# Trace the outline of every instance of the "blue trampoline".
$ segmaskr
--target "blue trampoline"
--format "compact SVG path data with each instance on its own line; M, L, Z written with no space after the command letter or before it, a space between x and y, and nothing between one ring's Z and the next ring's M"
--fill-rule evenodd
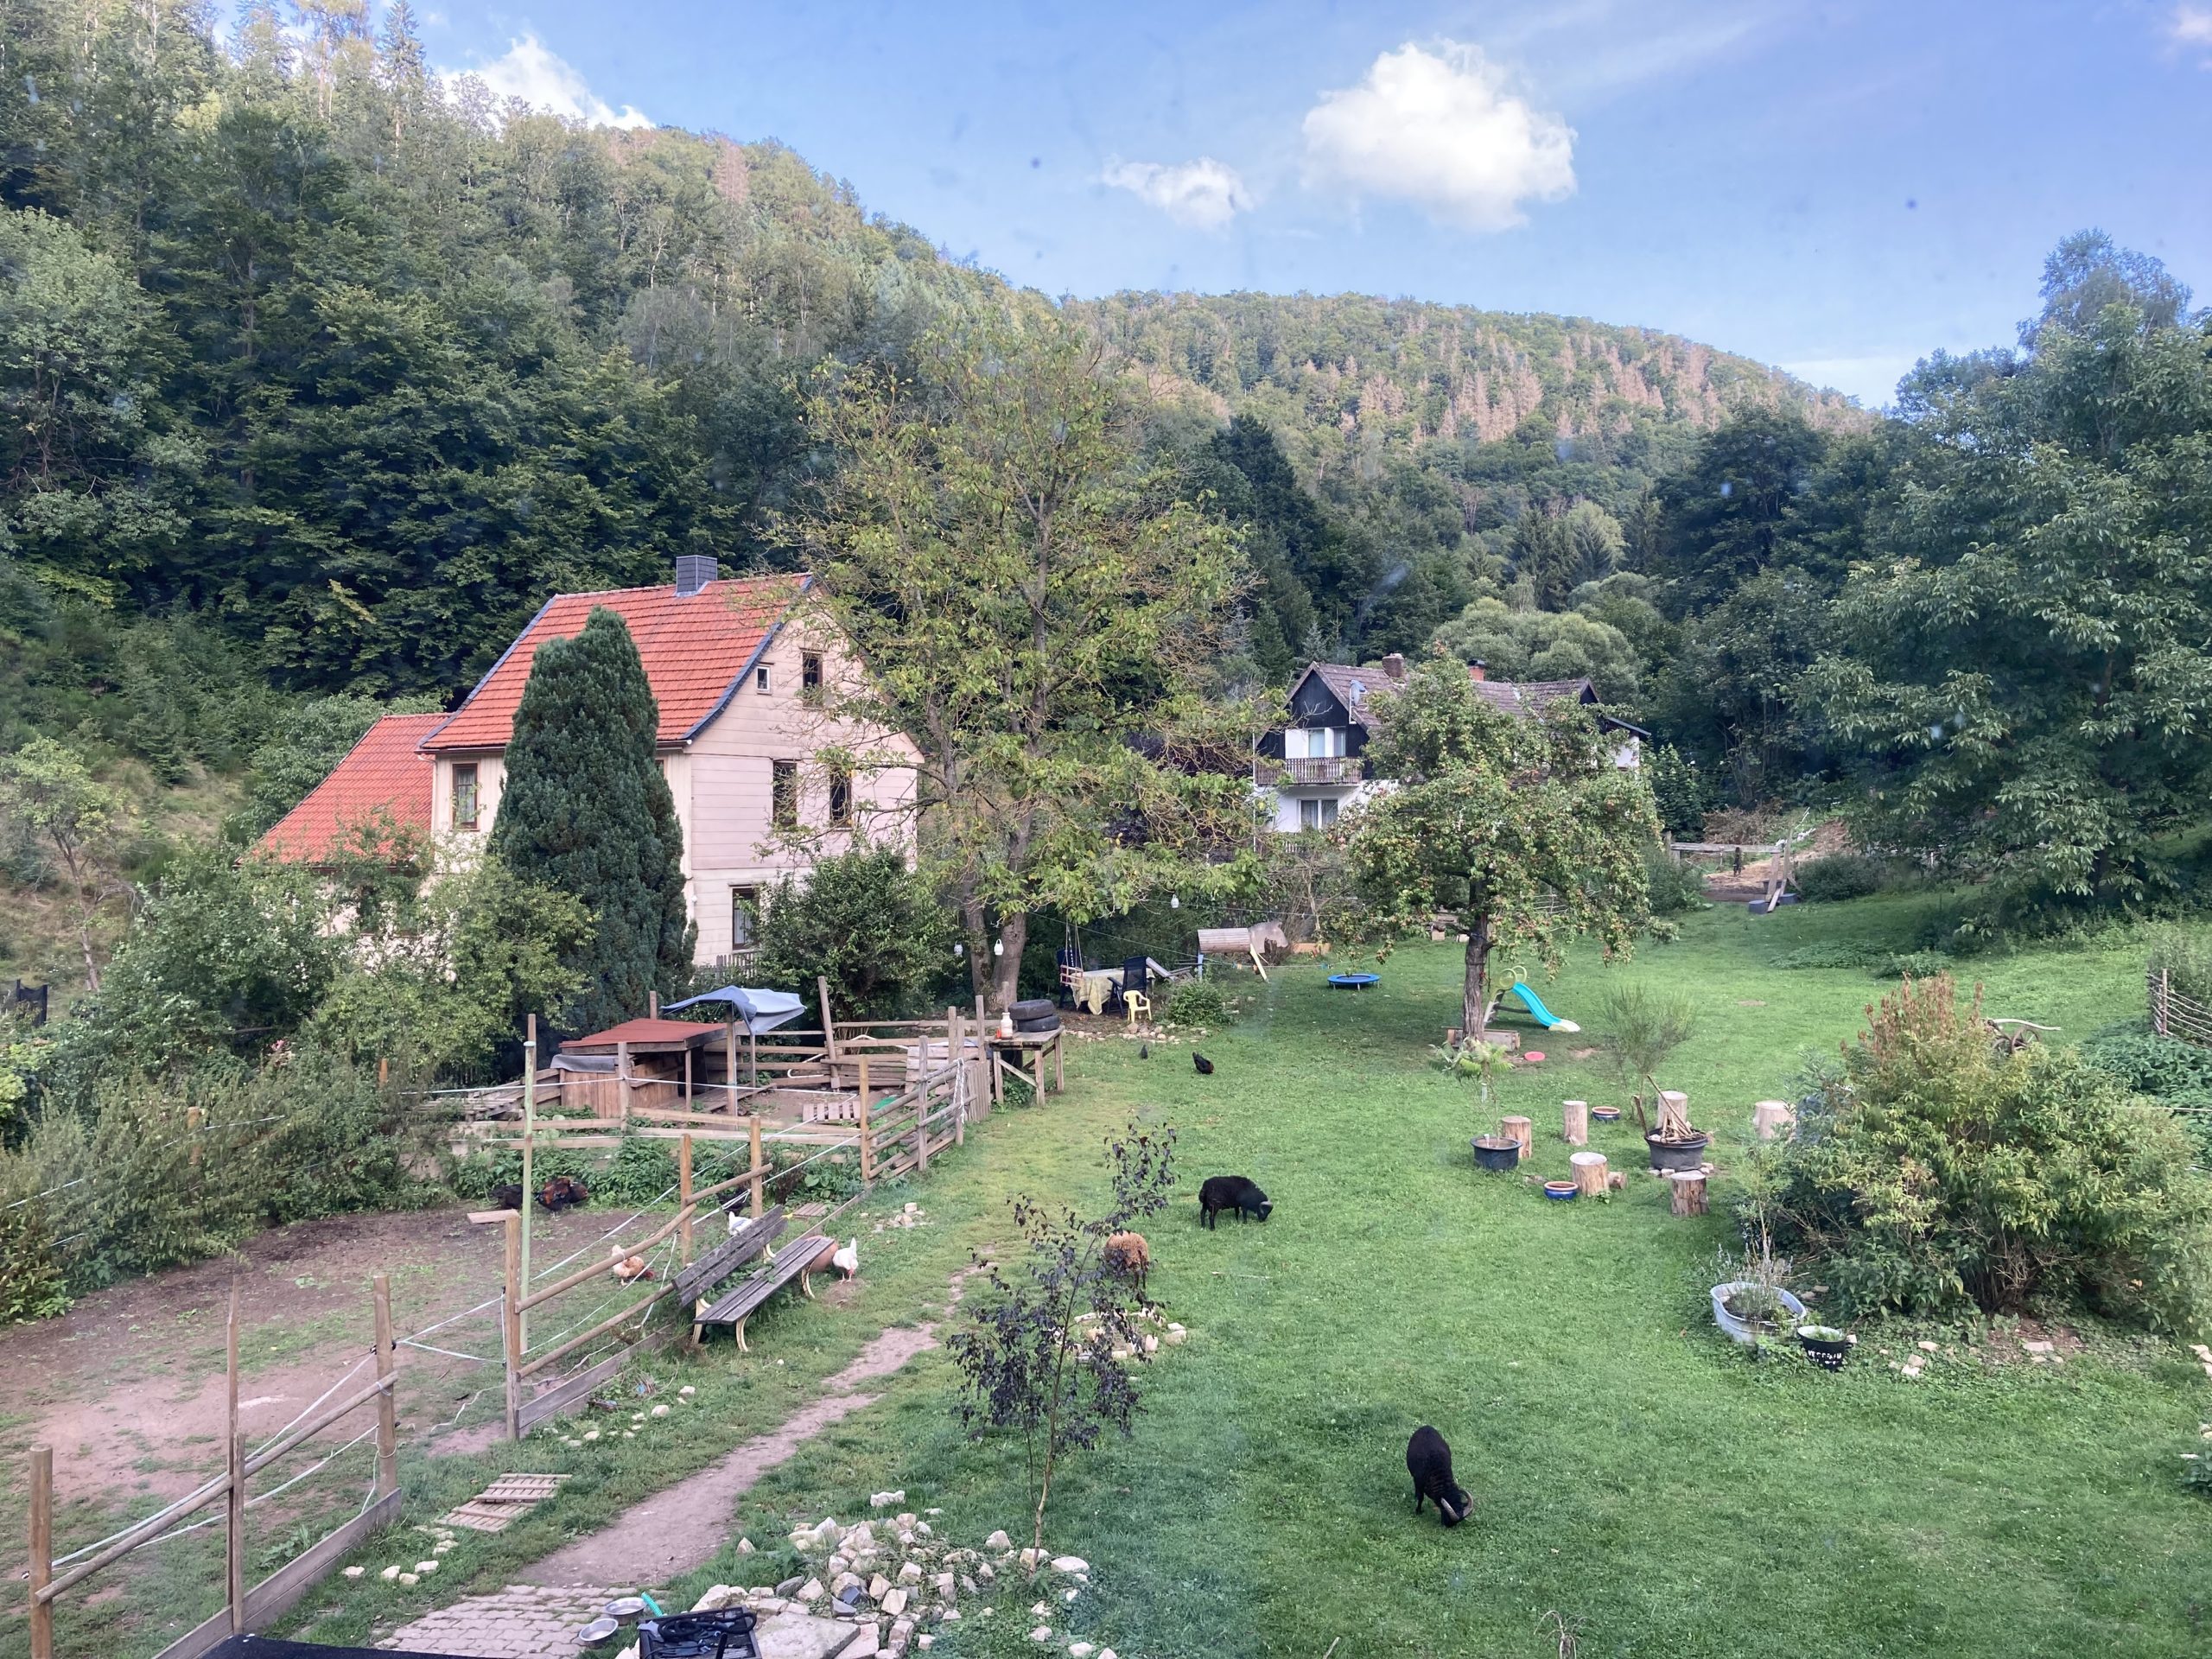
M1346 973L1330 976L1327 982L1333 988L1356 990L1369 988L1379 984L1379 976L1372 973Z

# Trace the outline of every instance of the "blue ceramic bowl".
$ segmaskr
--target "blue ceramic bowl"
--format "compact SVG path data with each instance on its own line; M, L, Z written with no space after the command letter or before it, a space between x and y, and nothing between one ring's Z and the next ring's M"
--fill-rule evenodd
M1547 1198L1554 1201L1571 1201L1576 1198L1578 1190L1574 1182L1569 1181L1548 1181L1544 1184L1544 1194Z

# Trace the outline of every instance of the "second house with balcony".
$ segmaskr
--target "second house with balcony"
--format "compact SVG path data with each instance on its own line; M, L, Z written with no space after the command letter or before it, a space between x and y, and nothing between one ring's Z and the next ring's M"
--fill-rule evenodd
M1360 666L1319 662L1309 664L1290 687L1288 725L1264 735L1258 743L1257 782L1274 794L1274 827L1282 834L1330 828L1343 811L1373 791L1364 753L1372 730L1375 697L1406 677L1404 657L1395 652L1376 664ZM1506 712L1529 716L1562 697L1589 706L1599 702L1589 679L1512 683L1489 679L1485 664L1478 661L1468 671L1484 698ZM1649 733L1614 716L1599 715L1599 727L1615 739L1615 764L1626 769L1639 766L1641 744Z

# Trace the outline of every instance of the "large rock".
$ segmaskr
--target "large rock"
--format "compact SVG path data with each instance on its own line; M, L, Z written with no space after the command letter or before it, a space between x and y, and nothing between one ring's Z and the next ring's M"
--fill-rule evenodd
M1005 1530L1001 1529L993 1531L985 1541L985 1548L1002 1549L1008 1549L1012 1548L1011 1539Z
M868 1626L860 1627L797 1611L787 1611L762 1620L757 1626L753 1636L763 1659L842 1659L842 1656L853 1649Z
M1052 1569L1057 1573L1071 1574L1087 1573L1090 1569L1087 1561L1081 1558L1071 1555L1065 1555L1052 1558L1050 1563Z

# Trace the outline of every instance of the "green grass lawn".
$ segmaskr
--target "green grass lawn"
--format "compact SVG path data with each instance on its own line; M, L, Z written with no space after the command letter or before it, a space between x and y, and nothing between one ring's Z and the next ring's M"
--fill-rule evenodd
M2096 1337L2063 1367L1986 1363L1964 1330L1872 1329L1844 1375L1745 1357L1713 1332L1705 1299L1727 1220L1671 1218L1630 1126L1600 1128L1594 1140L1632 1179L1614 1202L1550 1205L1519 1178L1478 1175L1466 1143L1480 1129L1472 1090L1427 1068L1426 1051L1456 1014L1457 949L1439 945L1397 954L1373 993L1331 993L1311 964L1285 969L1235 1027L1206 1037L1217 1075L1196 1077L1183 1046L1077 1046L1067 1096L998 1116L922 1182L879 1197L926 1205L928 1227L862 1239L862 1294L845 1311L798 1305L755 1322L753 1353L652 1361L663 1389L694 1382L698 1402L639 1440L573 1452L555 1443L409 1470L410 1520L425 1520L493 1466L572 1469L571 1491L504 1537L462 1541L435 1593L498 1586L510 1567L779 1419L887 1320L921 1317L972 1249L1009 1240L1004 1203L1021 1190L1090 1203L1103 1185L1102 1139L1132 1116L1176 1127L1182 1196L1151 1225L1154 1293L1194 1334L1147 1371L1140 1431L1071 1466L1048 1515L1047 1543L1091 1561L1095 1587L1052 1624L1125 1656L1427 1655L1554 1655L1548 1612L1579 1631L1582 1655L2183 1655L2212 1651L2212 1509L2179 1491L2176 1460L2212 1415L2212 1384L2158 1343ZM1752 919L1738 907L1691 917L1680 939L1609 968L1586 953L1539 988L1554 1011L1590 1023L1607 977L1644 975L1699 998L1700 1028L1669 1071L1726 1166L1756 1099L1783 1091L1809 1057L1848 1039L1880 986L1863 969L1778 970L1773 958L1812 942L1853 938L1908 949L1926 901L1907 896ZM1011 1446L967 1440L952 1417L954 1373L933 1353L755 1489L737 1519L763 1553L722 1558L677 1588L781 1577L791 1522L862 1514L870 1491L897 1485L956 1543L1024 1527L1022 1471ZM1971 965L1993 1012L2059 1025L2069 1039L2140 1010L2139 953L2122 946L2012 956ZM1565 1173L1560 1099L1621 1100L1621 1085L1549 1038L1550 1063L1506 1076L1497 1107L1537 1121L1536 1174ZM1443 1428L1477 1512L1452 1532L1412 1513L1402 1447L1421 1421ZM311 1635L354 1640L409 1605L391 1587L330 1581L308 1607ZM1269 1224L1198 1228L1197 1181L1230 1171L1255 1177L1276 1200ZM934 1656L1030 1652L1026 1593L1007 1592L1004 1616L946 1627ZM1948 1344L1917 1382L1886 1370L1878 1351L1927 1337Z

